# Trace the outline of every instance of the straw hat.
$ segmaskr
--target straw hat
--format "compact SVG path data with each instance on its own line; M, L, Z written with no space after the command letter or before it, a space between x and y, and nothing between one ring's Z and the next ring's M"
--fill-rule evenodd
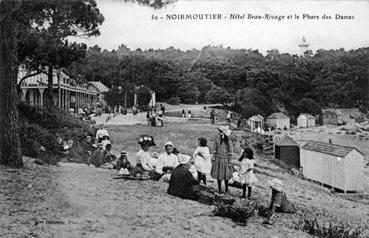
M165 143L164 147L169 146L170 146L174 147L172 142L170 141L169 141Z
M127 151L121 151L121 155L126 155L127 153Z
M181 154L179 154L178 157L179 163L182 164L186 164L190 161L191 157L187 155Z
M282 192L283 190L283 182L280 180L276 178L271 179L273 180L268 180L267 182L271 188L276 190L277 191Z
M222 132L227 136L229 137L231 133L231 131L228 126L221 126L217 128L218 130Z

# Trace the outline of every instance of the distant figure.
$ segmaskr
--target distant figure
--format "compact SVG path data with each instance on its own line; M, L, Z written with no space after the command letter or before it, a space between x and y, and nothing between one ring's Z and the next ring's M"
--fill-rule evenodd
M103 139L104 136L108 136L109 138L109 134L108 132L105 128L104 124L100 124L100 128L101 129L97 130L96 135L96 139L97 143L101 143Z
M150 126L150 111L148 111L146 115L147 125Z
M226 116L227 122L230 123L231 121L231 111L228 111L227 115Z
M182 111L182 116L184 119L186 115L185 110L184 108Z
M240 117L239 118L237 122L237 128L240 128L243 118L242 116Z
M165 113L165 105L164 107L161 103L160 105L163 116Z
M192 116L192 114L190 110L188 112L188 118L191 118Z
M123 168L124 169L130 170L132 167L131 168L131 164L128 160L127 157L127 153L126 151L122 151L120 157L116 162L115 166L113 167L118 170L119 170Z
M97 146L97 148L93 153L90 158L89 165L92 164L96 167L100 167L102 165L106 162L105 159L103 152L104 152L103 147L103 146L100 142Z
M210 113L210 116L211 122L214 126L215 118L215 109L212 109Z

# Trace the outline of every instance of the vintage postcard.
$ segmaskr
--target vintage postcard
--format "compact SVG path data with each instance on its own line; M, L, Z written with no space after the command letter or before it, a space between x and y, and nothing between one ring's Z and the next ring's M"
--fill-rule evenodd
M356 238L369 236L369 1L267 0L202 0L196 1L176 0L0 0L0 237L268 237L273 238L316 237Z

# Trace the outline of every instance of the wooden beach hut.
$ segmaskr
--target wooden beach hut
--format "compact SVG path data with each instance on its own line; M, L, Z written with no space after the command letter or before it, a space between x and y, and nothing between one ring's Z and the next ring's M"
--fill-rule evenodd
M267 123L269 127L274 127L275 129L279 128L280 129L286 129L284 128L290 129L290 119L288 116L283 113L279 113L274 113L267 117Z
M297 126L300 127L306 128L309 127L314 127L315 125L315 117L309 114L307 114L303 113L305 114L300 114L298 118L297 119Z
M275 147L274 152L275 158L279 159L289 165L291 165L295 167L300 167L300 148L298 144L289 137L287 136L283 136L282 138L275 143Z
M345 192L350 191L363 191L363 177L364 155L354 147L350 147L327 143L314 141L309 141L301 147L300 162L303 169L303 173L305 177L325 185L331 186L333 188L339 189Z

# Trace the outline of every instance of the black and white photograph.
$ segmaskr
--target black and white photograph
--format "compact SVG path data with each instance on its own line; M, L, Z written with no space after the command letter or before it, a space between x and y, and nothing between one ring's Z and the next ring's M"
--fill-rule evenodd
M0 0L0 237L12 238L47 237L87 237L168 238L172 237L267 238L369 238L369 0L77 0Z

